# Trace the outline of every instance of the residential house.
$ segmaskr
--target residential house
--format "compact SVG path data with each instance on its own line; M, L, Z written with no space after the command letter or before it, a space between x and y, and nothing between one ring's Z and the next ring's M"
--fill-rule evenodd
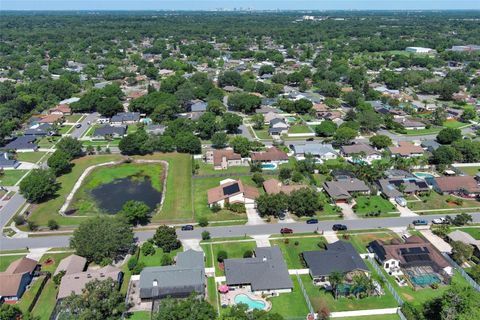
M334 150L332 144L314 143L309 143L307 144L298 144L290 145L290 147L293 151L297 159L300 160L304 159L307 154L311 155L317 159L322 160L329 160L338 158L338 153Z
M142 302L165 298L165 297L184 298L189 296L194 293L203 297L205 294L206 281L204 259L204 253L190 249L186 251L178 253L175 259L175 264L167 266L149 267L143 269L140 274L139 287L139 294Z
M241 180L227 179L220 181L220 185L207 191L208 199L208 204L210 207L215 204L223 208L226 204L241 203L253 207L255 204L255 199L260 196L257 188L243 184Z
M269 123L269 127L268 131L270 135L275 136L280 136L288 133L289 126L285 120L286 119L280 118L273 118Z
M380 179L375 183L379 186L379 191L384 194L387 198L392 199L404 196L404 194L415 194L421 192L426 192L430 190L429 186L425 180L414 177L408 177L403 178L396 178Z
M474 177L468 176L446 176L442 177L437 177L432 180L433 188L438 192L445 195L452 194L459 194L466 195L474 197L480 194L480 187Z
M426 125L422 122L407 118L394 118L393 121L401 125L407 130L421 130L426 128Z
M0 149L5 150L13 150L17 152L32 152L38 150L38 145L35 144L36 137L34 136L20 136L15 138L6 145Z
M274 178L272 178L263 182L263 187L266 193L269 194L277 194L281 192L288 195L294 191L306 188L309 188L309 186L302 184L290 185L286 185Z
M37 268L38 262L35 260L24 257L12 262L4 272L0 272L0 301L4 301L6 303L14 303L20 299L26 290L27 287L33 279L34 273Z
M466 244L471 245L473 248L473 255L480 259L480 240L478 240L474 238L469 234L463 231L459 230L455 230L448 234L447 237L450 241L459 241Z
M234 152L233 149L216 149L207 151L205 159L206 163L213 164L215 170L225 170L229 168L227 167L233 166L237 166L248 165L248 163L242 159L241 155Z
M60 104L55 107L51 108L49 111L50 114L60 115L64 116L71 115L72 113L71 108L66 104Z
M207 108L207 103L203 101L199 100L193 100L195 101L191 101L187 109L189 113L190 112L206 112Z
M426 267L436 273L452 275L454 269L442 255L429 241L418 236L410 236L403 242L398 239L392 239L389 243L382 240L375 240L369 243L368 250L374 254L375 258L389 275L402 275L412 268Z
M47 123L49 124L60 123L64 121L64 117L63 114L50 114L48 115L42 116L40 120L39 119L39 123Z
M0 169L12 168L15 169L20 165L20 161L19 163L16 159L10 159L10 157L9 153L5 152L0 152Z
M369 145L362 143L357 143L359 144L347 145L340 147L341 154L351 162L363 162L370 163L374 160L381 160L381 153Z
M289 273L281 251L277 245L272 247L257 247L255 250L255 256L250 258L236 259L226 259L224 262L224 267L226 282L228 286L234 288L241 287L248 287L253 293L269 295L277 295L281 293L291 292L293 289L293 283Z
M150 134L159 135L164 134L165 130L166 130L166 126L162 125L154 124L150 124L145 127L145 131Z
M65 272L65 275L73 274L81 272L83 272L87 263L87 262L86 258L73 254L67 257L63 258L58 265L54 273L55 276L61 272Z
M54 133L52 129L52 125L47 123L38 123L25 130L24 130L23 134L26 136L39 136L37 137L51 135Z
M120 112L122 113L118 113L112 117L110 121L112 125L133 124L139 122L140 118L140 113L136 112Z
M448 108L445 110L447 115L447 119L454 120L460 120L462 116L464 111L463 109Z
M324 182L323 187L325 191L335 203L344 203L348 201L354 196L351 195L356 193L361 194L370 194L370 188L363 181L356 178L347 179L334 181L328 181Z
M266 150L267 151L252 152L251 155L251 159L252 161L256 161L264 163L275 163L277 164L284 163L288 162L288 156L286 153L275 147L271 147Z
M427 151L432 153L436 150L442 145L437 142L438 141L432 140L425 140L421 142L421 147L425 149Z
M266 124L270 124L271 121L277 119L285 120L285 117L282 116L277 113L271 111L265 114L264 115L264 123Z
M92 139L103 139L120 138L124 137L127 131L127 126L123 125L119 126L104 125L95 129L92 135Z
M423 155L424 151L422 147L420 146L415 145L411 142L405 141L400 141L402 142L398 142L398 146L387 147L391 155L397 157L409 158L412 157L419 157Z
M332 272L339 272L345 275L345 279L352 279L355 274L365 274L369 275L370 271L366 264L350 242L340 241L340 240L326 245L326 250L305 251L302 254L304 260L315 285L330 286L328 279Z
M74 294L81 294L83 289L85 288L86 284L94 280L101 280L112 279L119 284L122 282L123 276L123 272L119 269L113 266L109 265L99 269L73 273L66 274L62 277L57 296L57 300L60 300L69 296L73 293Z

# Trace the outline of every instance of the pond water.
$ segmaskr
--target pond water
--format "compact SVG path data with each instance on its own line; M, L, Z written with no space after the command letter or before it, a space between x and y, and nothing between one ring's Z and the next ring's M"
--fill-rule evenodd
M153 188L149 177L126 177L128 178L117 179L110 183L101 185L91 191L92 196L96 201L98 206L101 210L110 214L115 214L121 210L124 203L130 200L142 201L153 210L161 201L162 193Z

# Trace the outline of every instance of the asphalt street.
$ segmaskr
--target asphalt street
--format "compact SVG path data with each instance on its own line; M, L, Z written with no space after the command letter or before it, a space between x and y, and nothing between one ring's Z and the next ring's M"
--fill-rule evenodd
M93 114L89 114L79 123L81 123L81 127L79 128L75 128L70 134L71 137L79 139L89 128L90 126L88 123L92 124L96 123L97 118L98 120L99 114L97 113L91 113Z

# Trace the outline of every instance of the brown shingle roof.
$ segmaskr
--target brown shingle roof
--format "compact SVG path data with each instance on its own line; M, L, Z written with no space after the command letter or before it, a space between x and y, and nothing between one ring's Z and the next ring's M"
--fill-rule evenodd
M213 161L214 165L221 165L223 157L226 157L226 160L241 160L241 155L234 152L233 150L229 149L225 149L221 150L214 150L213 153Z
M31 259L24 257L19 259L12 262L6 270L5 273L12 274L23 273L27 272L30 273L34 271L38 263L36 260Z
M50 114L41 118L40 123L53 123L63 118L63 115L57 114Z
M57 274L62 271L65 271L65 274L69 274L76 273L83 271L85 267L87 260L83 257L76 255L73 254L61 260L56 269L54 275L58 275Z
M254 161L284 161L288 160L288 155L284 152L275 147L270 147L272 148L268 148L265 152L253 152L250 158Z
M408 156L412 154L422 154L424 151L422 147L421 146L417 146L410 142L404 141L398 143L398 147L389 147L390 152L393 154L398 154L402 156Z
M5 297L9 297L16 296L18 292L21 282L23 276L24 275L19 273L17 274L12 274L0 273L0 296Z
M267 194L276 194L282 192L286 194L290 194L292 192L303 188L307 188L309 186L303 185L285 185L278 180L273 178L268 180L264 181L263 186Z
M455 192L459 191L463 189L470 193L480 193L480 188L474 178L470 176L450 176L446 177L439 177L435 178L436 185L440 190L442 192Z
M65 113L69 113L71 112L71 108L66 104L60 104L55 107L50 109L50 113L57 112Z
M243 193L245 198L252 199L256 199L259 195L258 190L254 187L249 186L245 185L239 180L233 180L235 181L228 182L214 188L208 190L207 194L208 198L208 203L211 204L231 197L239 194ZM238 192L230 194L225 194L224 191L225 188L234 185L238 185Z

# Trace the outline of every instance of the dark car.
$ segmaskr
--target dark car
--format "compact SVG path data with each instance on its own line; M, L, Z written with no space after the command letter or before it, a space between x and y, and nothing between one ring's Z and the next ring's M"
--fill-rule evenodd
M190 231L194 230L194 226L192 225L185 225L181 227L181 230L184 231Z
M293 232L293 230L289 228L282 228L280 231L281 234L292 234Z
M314 139L312 136L311 138L307 138L306 141L314 141Z
M428 225L428 221L424 220L417 219L419 220L415 220L411 223L414 223L412 224L416 226L421 225Z
M318 223L318 219L309 219L305 222L308 224L316 224Z
M82 125L83 124L79 123L75 125L76 128L80 128Z
M334 224L332 228L333 231L338 231L347 230L347 226L342 224Z

